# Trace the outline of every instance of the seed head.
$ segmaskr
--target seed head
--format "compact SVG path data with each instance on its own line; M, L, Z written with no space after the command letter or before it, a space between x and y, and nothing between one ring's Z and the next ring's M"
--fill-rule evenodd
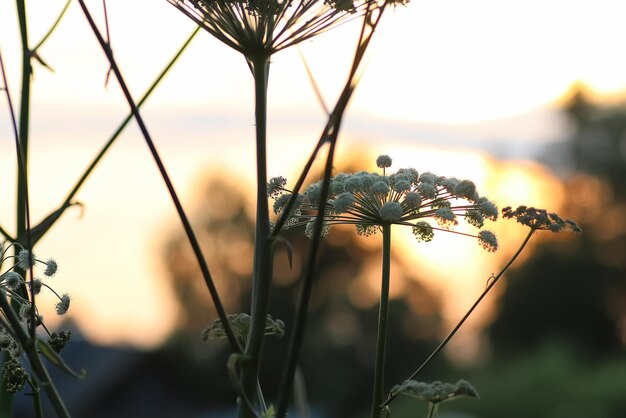
M3 283L9 290L16 291L24 281L21 275L13 271L9 271L0 276L0 283Z
M60 301L57 303L55 308L58 315L62 315L66 314L69 309L70 305L70 296L66 293L60 297Z
M478 241L480 246L490 252L495 252L498 248L498 243L495 235L491 232L486 230L481 230L478 235Z
M44 272L44 276L51 277L55 275L57 271L57 262L53 259L49 259L46 263L46 268Z
M387 155L381 155L377 157L376 161L376 165L380 168L389 168L392 164L392 159Z
M17 264L19 268L25 271L30 269L30 267L34 265L36 260L34 253L30 252L26 249L22 249L18 254L17 259Z
M380 216L383 221L394 222L398 221L401 217L403 213L403 209L401 204L396 201L389 201L384 203L380 210Z

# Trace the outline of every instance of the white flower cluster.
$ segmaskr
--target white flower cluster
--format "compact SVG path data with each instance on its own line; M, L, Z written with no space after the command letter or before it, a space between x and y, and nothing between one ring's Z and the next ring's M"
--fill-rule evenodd
M39 278L34 278L32 282L25 281L22 275L15 270L28 271L38 265L45 266L42 275L49 278L56 274L58 267L57 263L53 258L45 261L36 258L34 253L23 248L17 243L6 245L0 242L0 277L0 289L10 296L12 300L20 304L20 317L24 320L29 320L31 313L31 303L21 290L27 287L36 295L40 293L42 287L46 287L56 295L59 300L55 308L58 315L64 315L69 310L70 304L70 296L67 294L60 295L56 292ZM2 267L7 261L13 259L13 265L9 268L3 271ZM21 248L15 256L8 253L13 247Z
M323 234L327 233L332 224L353 224L360 235L371 235L377 232L381 226L392 224L410 226L418 241L431 241L435 230L450 230L458 224L458 217L464 217L468 223L480 229L484 226L485 220L497 220L498 210L495 204L486 198L478 195L474 182L439 176L429 172L421 173L412 168L405 168L388 175L363 171L355 173L341 173L331 178L324 219ZM285 227L306 225L306 236L311 236L314 230L315 220L321 202L322 181L309 186L296 200L290 211ZM268 184L268 195L274 199L274 212L281 215L284 211L292 195L291 191L285 188L287 181L282 176L270 180ZM489 231L483 230L476 235L481 246L489 251L495 251L498 245L495 235ZM390 157L384 155L377 158L377 165L384 170L390 167L392 162Z

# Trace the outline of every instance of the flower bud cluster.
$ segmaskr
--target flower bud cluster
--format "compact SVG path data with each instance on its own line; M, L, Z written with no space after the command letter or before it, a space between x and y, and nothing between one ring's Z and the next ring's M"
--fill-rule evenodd
M412 168L403 168L389 175L361 171L356 173L341 173L331 178L324 219L323 236L333 224L346 224L355 225L358 234L366 236L372 235L384 225L396 224L410 226L418 241L432 241L435 230L450 230L458 224L459 217L464 218L471 225L479 229L483 227L486 220L496 221L499 211L493 202L479 195L473 182L440 176L428 172L420 173ZM298 195L288 217L285 227L306 225L307 236L312 236L317 213L320 209L322 181L309 185L302 195ZM275 199L274 209L277 214L281 214L286 207L293 193L285 187L286 181L282 176L270 180L268 187L268 196ZM495 251L498 245L494 234L488 231L482 231L476 236L480 245L489 251ZM384 170L392 166L392 161L389 156L381 155L376 160L376 165Z
M3 243L0 247L0 267L10 259L14 259L14 265L4 271L0 275L0 289L6 292L12 299L20 305L20 317L26 321L32 318L31 302L26 298L26 292L21 291L28 289L35 295L39 294L43 287L45 287L54 293L59 300L55 308L58 315L64 315L69 310L70 302L70 296L67 294L60 295L56 292L48 285L43 282L41 278L33 278L32 281L26 282L23 277L16 269L23 271L28 271L38 266L44 266L43 276L49 278L56 274L58 267L57 263L53 258L46 261L38 259L33 252L23 248L18 244L10 244L5 247ZM10 255L8 250L14 247L21 248L16 255Z
M15 393L21 390L24 386L28 378L28 374L25 369L21 366L20 362L13 358L10 358L4 362L1 373L1 377L3 386L8 393Z
M510 207L506 207L502 209L503 218L508 219L515 219L517 222L527 226L534 230L546 230L556 233L566 230L570 230L576 233L582 233L582 229L572 220L568 219L565 220L555 213L549 213L545 210L532 207L520 206L514 210Z
M405 382L392 388L392 393L397 394L403 394L423 400L431 404L437 405L444 402L463 397L469 397L478 399L479 395L475 388L468 382L464 380L460 380L455 384L437 381L430 383L414 381L415 380L406 380Z
M227 317L230 325L236 337L243 341L245 341L250 330L251 319L250 315L243 313L239 313L237 314L229 314ZM214 339L226 338L226 332L223 324L220 319L216 319L213 323L204 329L201 333L201 337L204 342ZM283 321L279 319L274 319L269 315L267 314L264 335L275 335L281 338L284 334L284 329L285 325Z
M10 243L6 245L0 242L0 289L1 297L7 297L11 300L13 307L17 307L16 313L23 326L35 328L43 324L43 318L34 307L31 298L40 293L44 287L54 293L59 300L55 308L57 315L64 315L70 308L70 298L68 294L60 295L44 282L42 278L50 278L56 274L58 266L55 260L51 259L44 261L37 258L33 252L26 249L17 243ZM28 377L20 362L21 348L15 338L16 332L8 322L0 324L0 352L6 353L7 359L2 366L1 377L6 390L13 393L22 389ZM58 353L69 340L70 336L69 331L62 331L50 335L50 344ZM32 271L34 275L43 266L42 277L35 277L28 281L24 280L25 272ZM2 316L7 317L8 313L4 312ZM11 264L7 269L2 267Z

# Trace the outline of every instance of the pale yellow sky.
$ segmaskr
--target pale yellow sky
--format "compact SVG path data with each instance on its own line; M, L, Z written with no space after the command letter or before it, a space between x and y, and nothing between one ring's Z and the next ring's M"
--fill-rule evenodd
M626 4L620 0L541 0L516 1L482 0L414 0L406 7L399 7L386 15L375 41L366 74L352 104L352 111L409 121L453 123L492 119L520 113L549 104L562 95L573 82L581 80L604 92L626 88L626 57L620 52L626 33L621 17L626 10ZM130 84L138 95L193 27L193 23L164 0L108 0L113 50ZM41 55L56 71L53 75L40 68L36 68L37 94L41 101L58 105L60 101L70 104L96 103L102 106L116 106L121 98L113 83L106 91L103 84L107 66L77 4L73 4L57 33L41 51ZM180 104L237 109L250 104L250 77L241 57L204 33L195 43L153 100L151 106L168 108ZM302 48L328 100L334 98L344 80L358 24L352 23L304 44ZM276 109L312 109L316 106L296 49L275 55L270 81L270 97ZM18 81L17 34L14 6L7 1L0 8L0 43L14 83ZM52 0L30 8L31 41L35 43L64 1ZM101 18L101 2L88 2L93 14Z
M518 165L500 166L482 153L459 150L453 154L400 144L392 122L412 123L433 122L448 124L483 121L520 114L552 104L577 79L605 92L626 88L626 56L621 53L626 27L621 21L625 6L621 0L498 1L494 0L416 0L388 14L372 47L366 72L349 110L349 115L377 119L390 127L381 145L368 136L373 153L390 153L403 166L472 178L496 195L505 196L497 179L504 173L513 176L521 189L532 189L548 174L528 168L532 175L515 174ZM72 293L76 319L95 340L103 342L127 342L147 346L161 342L175 321L174 305L154 256L167 231L178 226L169 200L137 130L130 127L77 197L87 206L81 219L72 210L40 245L39 255L59 258L60 270L53 287ZM253 150L246 146L253 133L251 77L242 58L203 32L146 106L146 118L187 207L194 205L196 177L217 166L252 179ZM104 89L107 65L76 3L72 5L63 24L39 53L55 70L54 74L38 66L34 73L31 169L34 219L42 218L65 195L72 182L126 113L126 106L114 80ZM139 95L194 27L192 23L164 0L108 0L113 49L135 95ZM295 48L275 55L270 77L270 117L297 116L308 125L295 129L293 124L270 126L270 175L292 175L313 145L324 118L312 92ZM327 100L331 102L343 84L358 27L348 24L301 46ZM13 221L13 151L5 103L0 100L0 224L9 229ZM8 71L14 100L18 99L19 47L14 5L4 1L0 5L0 45ZM37 42L64 1L30 2L31 43ZM466 286L450 286L445 313L451 321L458 313L458 297L471 295ZM528 194L531 203L547 202L555 192L543 189ZM472 275L490 274L493 264L473 265ZM347 134L345 153L364 139ZM100 14L101 1L88 1L93 13Z

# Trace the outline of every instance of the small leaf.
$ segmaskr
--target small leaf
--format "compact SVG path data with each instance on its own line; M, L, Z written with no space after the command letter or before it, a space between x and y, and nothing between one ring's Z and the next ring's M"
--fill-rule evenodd
M52 72L54 72L54 69L47 64L36 51L32 51L31 54L32 58L33 58L41 65L45 68Z
M264 418L275 418L276 413L273 405L270 405L264 413L262 413L261 417Z
M56 222L61 216L67 208L77 205L78 206L83 207L82 203L78 202L72 202L62 206L50 214L39 223L30 230L31 241L31 245L34 246L48 231ZM17 241L24 246L27 246L27 242L26 236L19 236Z
M37 340L37 347L41 354L47 358L51 363L60 369L64 371L70 375L78 379L82 379L86 377L86 372L83 368L80 373L77 373L72 370L52 347L46 342L38 338Z

